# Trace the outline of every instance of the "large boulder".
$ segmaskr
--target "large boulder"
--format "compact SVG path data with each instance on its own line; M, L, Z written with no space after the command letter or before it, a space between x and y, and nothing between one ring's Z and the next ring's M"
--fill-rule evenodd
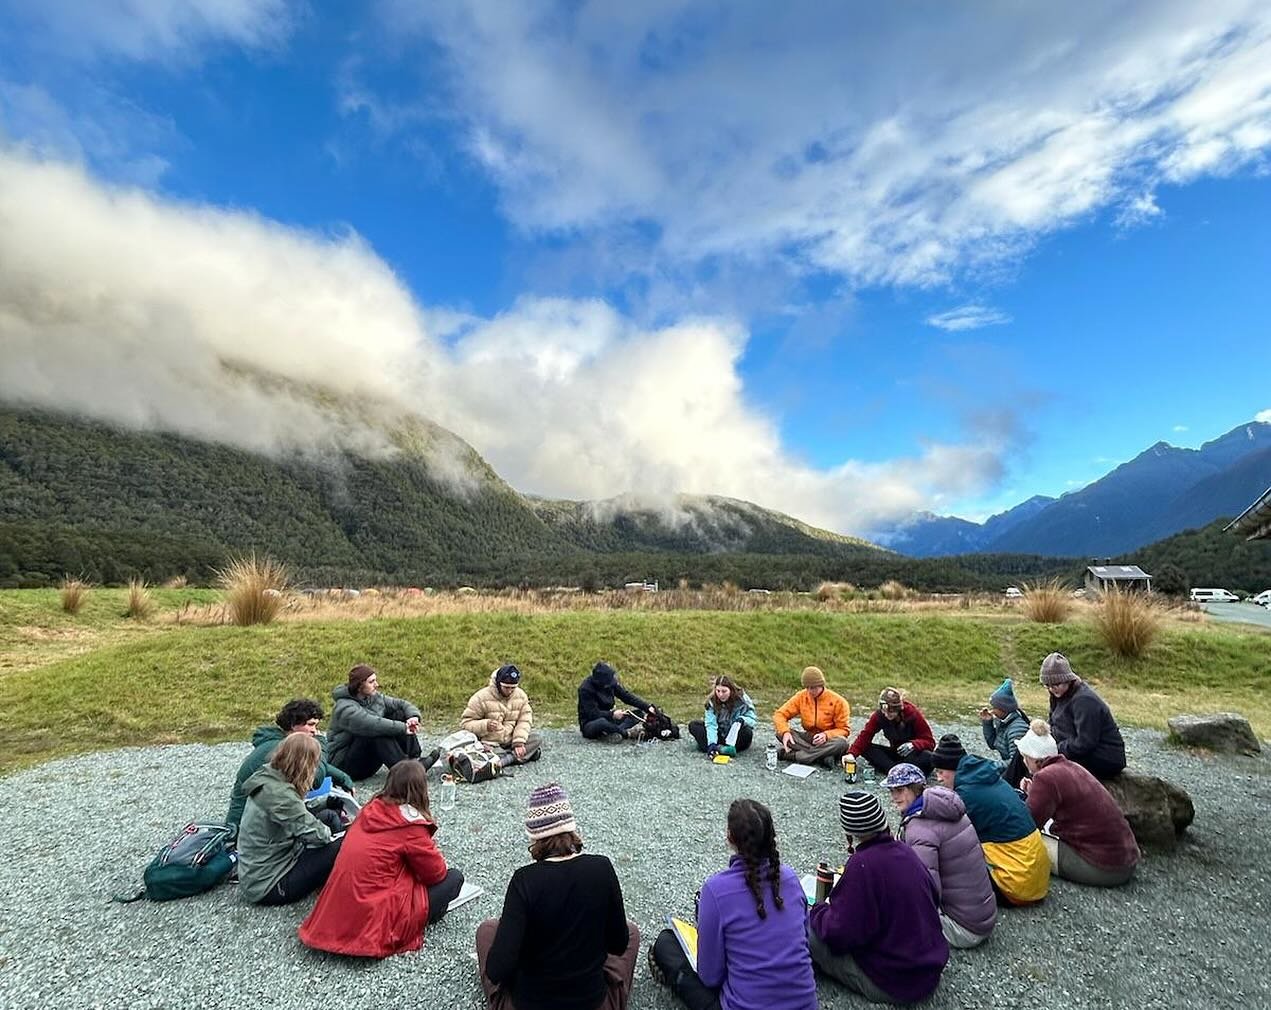
M1261 750L1261 746L1247 719L1239 714L1227 712L1208 715L1181 715L1170 718L1168 724L1171 740L1187 746L1203 748L1216 752L1225 753L1258 754Z
M1195 817L1194 806L1187 791L1159 777L1128 771L1103 783L1124 814L1140 846L1168 851L1173 850L1179 838Z

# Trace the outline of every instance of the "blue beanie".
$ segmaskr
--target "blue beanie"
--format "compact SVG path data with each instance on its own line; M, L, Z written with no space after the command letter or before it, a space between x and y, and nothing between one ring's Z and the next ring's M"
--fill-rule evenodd
M1013 680L1008 677L996 691L990 696L989 703L990 707L996 708L1008 713L1017 711L1019 706L1013 691Z

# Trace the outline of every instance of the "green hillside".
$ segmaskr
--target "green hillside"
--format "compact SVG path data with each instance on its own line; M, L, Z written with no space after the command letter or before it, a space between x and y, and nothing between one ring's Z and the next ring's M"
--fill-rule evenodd
M1248 541L1223 529L1230 521L1230 517L1218 519L1206 526L1176 534L1118 559L1122 563L1139 564L1159 580L1165 575L1170 583L1180 581L1179 593L1190 587L1221 587L1250 595L1271 587L1271 541ZM1163 589L1173 589L1168 583Z

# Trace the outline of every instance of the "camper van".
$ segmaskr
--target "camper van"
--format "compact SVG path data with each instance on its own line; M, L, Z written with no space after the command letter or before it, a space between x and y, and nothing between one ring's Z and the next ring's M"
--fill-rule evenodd
M1233 593L1225 589L1217 588L1193 588L1190 592L1190 602L1204 603L1209 602L1238 602L1239 598Z

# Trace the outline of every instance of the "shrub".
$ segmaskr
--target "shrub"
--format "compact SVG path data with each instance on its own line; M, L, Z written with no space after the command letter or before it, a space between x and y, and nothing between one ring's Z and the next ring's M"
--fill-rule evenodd
M896 580L891 579L882 583L879 587L878 591L879 595L882 599L895 601L907 599L912 595L912 590Z
M88 583L81 579L65 576L60 586L59 593L62 608L65 612L73 615L78 613L85 601L89 588Z
M1096 629L1104 643L1116 655L1129 658L1138 657L1146 650L1159 631L1161 622L1159 610L1145 593L1114 589L1104 592L1095 610L1094 622Z
M1026 583L1024 587L1023 612L1033 622L1046 624L1063 623L1070 615L1072 607L1072 598L1066 586L1058 578L1043 582L1039 582L1031 586Z
M282 608L284 601L283 594L288 582L288 574L284 565L269 558L259 558L253 553L247 556L231 558L225 568L215 571L217 582L225 591L227 605L231 621L240 626L270 623Z
M147 619L154 614L156 606L147 584L143 579L133 578L128 582L128 591L126 617L141 620Z

